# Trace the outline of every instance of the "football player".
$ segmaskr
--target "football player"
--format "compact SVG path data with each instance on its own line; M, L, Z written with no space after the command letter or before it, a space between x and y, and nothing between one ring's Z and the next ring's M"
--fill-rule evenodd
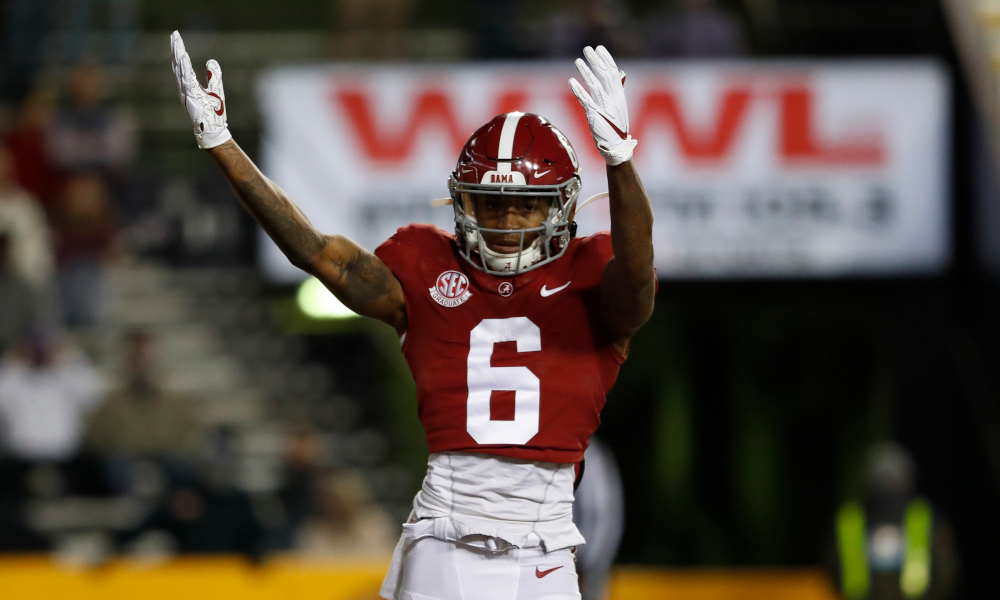
M583 49L586 60L575 61L586 87L572 78L569 83L584 109L596 144L607 163L612 231L577 239L574 219L580 186L578 157L564 135L540 115L513 112L495 117L469 138L448 181L455 218L454 235L427 225L406 225L372 254L346 237L319 233L295 204L248 159L227 130L227 106L219 63L208 60L205 88L198 81L179 33L170 36L180 99L192 120L197 143L216 161L240 201L295 266L315 276L352 311L385 322L397 331L417 387L418 412L430 447L428 470L380 593L387 599L580 599L572 550L585 541L572 522L573 483L606 397L628 352L629 339L652 314L655 292L651 207L631 158L636 142L630 135L623 74L604 47Z

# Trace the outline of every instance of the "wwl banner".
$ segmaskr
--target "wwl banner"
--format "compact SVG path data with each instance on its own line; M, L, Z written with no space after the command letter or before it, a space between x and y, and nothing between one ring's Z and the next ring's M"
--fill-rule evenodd
M951 258L949 212L950 104L948 77L943 67L932 61L747 62L625 62L632 134L639 142L634 159L653 204L656 263L660 276L674 278L917 275L941 273ZM262 151L264 172L284 188L322 232L343 234L372 250L399 227L412 222L432 223L448 231L454 230L452 207L431 207L431 200L448 196L446 182L465 140L494 115L518 109L543 115L567 135L581 159L582 199L607 189L604 163L594 148L583 113L566 82L576 72L569 61L441 66L346 64L275 69L260 78L258 92L265 125ZM303 278L265 238L261 267L272 281L289 282ZM578 215L581 235L610 227L607 200L592 204Z

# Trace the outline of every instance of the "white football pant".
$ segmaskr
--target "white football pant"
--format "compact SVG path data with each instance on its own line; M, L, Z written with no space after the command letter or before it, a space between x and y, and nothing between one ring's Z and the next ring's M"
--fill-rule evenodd
M546 553L539 547L521 549L514 547L504 551L492 551L458 543L424 537L408 543L404 552L401 584L397 596L397 600L580 600L579 585L572 550L568 548Z

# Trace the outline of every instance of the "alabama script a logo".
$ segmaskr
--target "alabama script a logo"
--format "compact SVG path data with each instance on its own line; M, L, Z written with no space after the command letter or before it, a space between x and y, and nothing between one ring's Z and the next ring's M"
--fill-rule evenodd
M455 307L461 305L469 299L472 294L469 288L469 281L465 275L457 271L445 271L439 275L434 287L429 288L430 296L439 304L446 307Z

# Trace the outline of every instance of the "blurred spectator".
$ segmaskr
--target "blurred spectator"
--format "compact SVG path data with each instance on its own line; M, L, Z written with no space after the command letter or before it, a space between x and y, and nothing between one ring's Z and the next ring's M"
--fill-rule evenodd
M102 69L96 64L80 64L73 72L70 79L70 95L69 104L60 108L57 112L49 130L49 147L54 165L67 171L96 170L105 174L117 172L128 165L134 157L137 143L137 124L132 112L124 108L116 108L104 103L105 83Z
M585 544L577 548L576 557L582 600L601 600L608 596L608 574L619 549L624 527L624 510L623 485L612 450L596 437L591 437L590 445L586 451L583 476L575 493L575 501L573 507L573 520L586 540Z
M953 535L945 519L927 500L919 496L916 483L916 465L906 449L896 443L882 443L872 451L866 473L866 489L863 501L849 501L839 509L835 522L836 560L832 561L835 584L846 600L902 600L908 598L943 600L953 597L956 589L958 562Z
M50 25L51 0L10 0L6 3L5 26L6 64L0 80L0 99L18 103L30 90L37 70L42 65L44 37Z
M54 216L57 239L58 281L59 303L65 325L71 326L83 326L95 324L103 314L104 304L104 285L103 266L111 251L114 233L114 218L107 188L102 178L94 174L79 174L71 177L67 182L63 198Z
M606 45L615 56L624 56L638 52L640 49L635 42L636 37L627 26L632 17L629 8L623 0L586 0L582 2L576 1L560 1L558 7L550 13L545 45L545 54L555 57L581 57L581 49L586 46Z
M16 178L20 185L39 200L48 213L57 185L57 177L52 167L47 144L47 133L50 123L54 100L51 95L43 92L35 92L24 99L13 127L8 136L8 146L12 154L15 170Z
M240 553L259 558L262 532L249 495L235 490L213 490L193 480L173 485L161 507L153 512L142 526L141 531L165 534L170 541L164 545L184 553Z
M264 530L258 517L258 507L248 494L237 486L239 464L238 433L229 426L221 426L208 436L206 459L203 472L180 468L178 463L169 464L161 462L153 469L154 461L133 461L133 469L136 480L129 491L157 499L158 504L141 526L130 535L134 537L133 543L142 546L148 537L158 540L157 545L168 552L197 553L221 552L230 553L242 553L258 559L264 546ZM142 483L143 472L157 472L157 483L154 487ZM151 491L140 488L155 487Z
M50 335L35 331L8 352L0 364L0 413L3 425L2 444L8 455L16 460L27 462L65 462L77 456L83 441L86 417L102 400L104 391L103 380L82 353L58 344Z
M517 34L518 14L518 0L476 0L471 11L475 26L475 37L478 47L478 55L483 58L511 58L520 56L520 49L518 45L519 38Z
M139 0L106 0L105 4L109 37L105 55L112 62L127 62L129 52L138 34ZM71 63L79 62L83 57L93 52L93 48L87 48L92 28L96 0L64 0L65 27L62 33L62 48L64 60Z
M723 57L738 56L745 53L746 47L742 25L738 18L727 11L717 6L715 0L679 0L679 10L657 18L653 17L646 19L646 53L652 56L687 57Z
M191 460L203 449L203 439L198 418L190 398L164 390L158 377L150 334L144 331L132 331L125 342L126 352L124 363L125 388L111 393L106 401L92 416L87 433L87 447L103 455L162 460Z
M15 275L11 268L9 257L9 236L4 232L0 232L0 307L4 307L0 312L0 356L7 352L14 343L24 338L38 323L36 307L36 296L33 290L26 282Z
M280 518L275 519L267 535L267 550L286 550L293 547L295 534L307 519L316 514L317 494L317 471L321 453L321 443L315 430L310 425L303 425L292 430L288 438L287 457L287 466L283 485L279 489L277 495L281 507Z
M389 516L373 499L361 472L344 472L328 476L320 485L318 496L318 514L303 525L297 537L296 546L302 554L330 556L373 557L384 558L392 554L398 532Z
M6 232L9 237L8 258L11 270L15 275L40 290L46 288L52 281L54 270L54 259L51 243L51 236L44 212L35 198L19 185L16 179L12 155L8 148L0 145L0 231Z
M332 54L337 57L348 58L397 58L406 56L409 49L406 44L406 27L412 15L415 4L414 0L337 0L333 3L338 34L333 41Z

